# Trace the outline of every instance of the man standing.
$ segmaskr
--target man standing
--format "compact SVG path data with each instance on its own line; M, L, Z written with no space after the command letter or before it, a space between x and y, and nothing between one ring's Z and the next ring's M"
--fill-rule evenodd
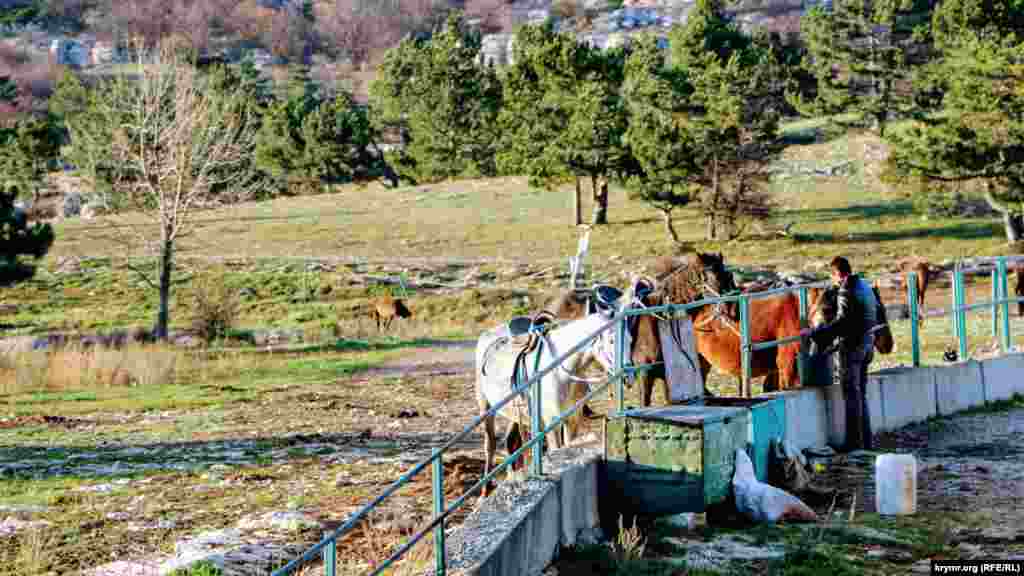
M846 427L846 450L871 449L871 431L866 399L866 390L868 366L873 359L874 338L871 330L876 324L878 302L870 285L858 275L853 274L848 259L838 255L830 263L832 280L838 288L836 317L833 321L814 330L811 336L822 350L835 340L839 338L837 372L845 395Z

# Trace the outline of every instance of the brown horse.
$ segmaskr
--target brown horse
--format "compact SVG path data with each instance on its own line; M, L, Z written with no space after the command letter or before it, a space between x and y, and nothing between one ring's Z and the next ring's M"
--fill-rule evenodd
M702 306L688 311L694 325L694 333L702 377L706 379L712 365L724 372L738 377L742 375L741 341L735 303ZM781 339L800 334L799 300L794 293L750 300L750 314L751 342L758 342ZM667 282L665 286L644 296L641 301L644 306L658 306L666 303L681 304L721 295L732 290L735 285L731 275L724 270L724 265L719 254L715 282L695 282L693 274ZM765 377L765 390L773 390L800 386L797 359L800 343L796 342L772 348L756 351L751 356L752 377ZM659 363L663 359L656 317L649 315L638 316L631 333L635 341L632 361L634 365ZM664 381L663 365L659 364L659 368L648 373L642 389L644 406L650 405L652 381L661 378L667 398L667 385ZM663 275L673 265L670 261L659 262L658 271ZM716 263L704 261L705 265L710 264L713 270Z
M729 375L742 378L742 364L740 326L735 317L727 312L731 307L706 305L691 311L702 378L706 380L712 366ZM752 343L783 339L800 333L799 300L793 293L750 300L750 326ZM797 359L800 347L800 341L755 351L751 355L751 374L752 378L765 377L763 388L767 391L794 388L800 386ZM633 363L660 361L661 355L656 320L653 316L642 316L637 323L636 333L637 343L634 349ZM652 296L645 304L653 306L661 305L657 296ZM649 391L643 396L649 399Z
M630 294L631 304L651 305L662 294L666 294L674 302L688 302L728 292L734 288L733 276L726 270L721 254L694 252L686 255L660 258L654 264L656 279L642 279L633 289L641 288L645 291L642 295ZM633 349L630 358L634 365L652 364L656 365L638 378L641 384L643 406L649 406L654 380L661 380L666 399L668 391L660 356L660 343L657 337L656 325L652 324L653 328L640 328L647 321L640 321L651 316L630 316L629 329ZM558 319L572 319L582 317L591 311L596 295L594 290L577 289L561 293L549 301L545 309ZM661 285L657 296L650 295L659 281ZM614 387L609 387L609 400L614 398ZM584 405L584 414L590 409ZM630 388L633 382L626 380Z

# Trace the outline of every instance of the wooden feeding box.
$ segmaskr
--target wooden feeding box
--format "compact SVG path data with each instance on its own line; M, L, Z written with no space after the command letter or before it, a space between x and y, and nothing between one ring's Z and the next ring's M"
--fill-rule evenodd
M785 429L784 398L714 398L695 398L685 404L629 410L609 417L605 424L606 497L612 498L618 508L637 514L658 516L687 512L703 512L710 506L726 501L730 495L736 449L744 449L751 457L759 480L766 481L772 437L782 439Z

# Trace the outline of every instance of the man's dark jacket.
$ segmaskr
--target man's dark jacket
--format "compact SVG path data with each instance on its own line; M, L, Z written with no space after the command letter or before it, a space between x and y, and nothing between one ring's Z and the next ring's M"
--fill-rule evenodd
M842 346L851 351L865 343L865 336L869 330L875 326L878 312L878 304L871 286L857 274L850 274L839 287L837 298L837 312L834 320L814 331L813 338L824 348L838 337L841 341Z

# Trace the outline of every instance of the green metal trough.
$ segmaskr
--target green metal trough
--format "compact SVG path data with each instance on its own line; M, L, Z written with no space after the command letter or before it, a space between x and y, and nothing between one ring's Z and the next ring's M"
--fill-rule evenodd
M709 507L724 502L729 498L735 465L735 449L744 449L751 457L757 478L766 482L772 439L783 440L785 431L785 406L783 396L767 398L698 398L685 404L629 410L610 416L605 423L606 494L619 509L642 515L657 516L689 512L703 512Z

